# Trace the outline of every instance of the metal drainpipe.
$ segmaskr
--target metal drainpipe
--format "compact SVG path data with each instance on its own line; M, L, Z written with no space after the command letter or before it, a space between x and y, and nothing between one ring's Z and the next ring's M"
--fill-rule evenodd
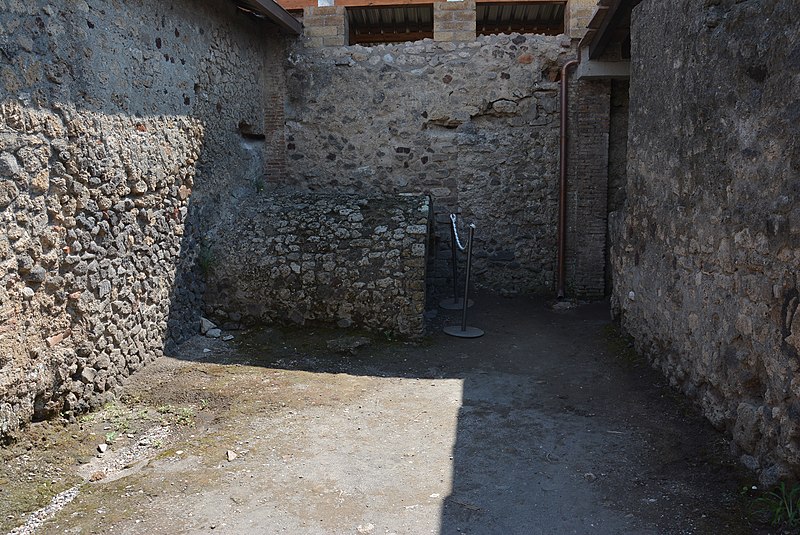
M568 84L568 69L579 64L579 58L565 63L561 70L561 77L560 96L561 102L560 125L560 173L559 196L559 216L557 245L558 243L557 298L562 300L565 296L566 276L566 258L567 188L567 140Z

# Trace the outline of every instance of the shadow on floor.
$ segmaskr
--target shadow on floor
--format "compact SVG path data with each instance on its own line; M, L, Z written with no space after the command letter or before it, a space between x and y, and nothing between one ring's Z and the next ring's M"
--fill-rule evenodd
M461 379L463 390L452 457L452 489L441 510L440 533L502 534L567 533L753 533L738 492L749 477L730 456L725 441L684 399L668 388L662 378L636 357L610 325L607 303L587 304L572 310L554 312L543 300L524 298L511 299L486 294L478 295L468 322L487 331L480 339L456 339L437 332L418 345L374 341L351 355L338 355L327 348L327 341L341 339L343 332L318 329L264 329L237 337L237 349L210 358L216 363L237 363L324 373L431 379ZM457 323L461 317L456 313L440 313L439 323Z

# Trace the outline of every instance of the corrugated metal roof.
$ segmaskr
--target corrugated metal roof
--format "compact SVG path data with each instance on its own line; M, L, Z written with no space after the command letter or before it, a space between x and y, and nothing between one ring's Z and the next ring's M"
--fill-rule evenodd
M368 6L347 8L351 43L368 43L410 41L433 36L433 9L431 4L411 4L402 6ZM526 3L522 2L498 3L477 3L476 8L477 34L489 34L517 32L521 33L558 34L564 31L564 4L556 2L550 3Z
M416 40L433 36L433 10L432 5L409 5L407 6L375 7L348 7L347 11L350 30L351 43L387 42Z
M512 32L529 33L558 34L563 32L564 26L564 3L542 3L528 4L516 2L514 3L478 3L476 7L477 27L478 34L508 33Z

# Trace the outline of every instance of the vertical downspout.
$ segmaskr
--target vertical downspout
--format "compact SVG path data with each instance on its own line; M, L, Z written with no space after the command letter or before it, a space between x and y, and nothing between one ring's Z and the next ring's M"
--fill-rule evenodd
M557 298L562 300L565 296L566 272L567 200L567 159L568 93L569 89L568 70L579 63L579 58L565 63L561 70L560 98L561 102L560 119L560 171L558 237L557 242L558 248L557 265Z

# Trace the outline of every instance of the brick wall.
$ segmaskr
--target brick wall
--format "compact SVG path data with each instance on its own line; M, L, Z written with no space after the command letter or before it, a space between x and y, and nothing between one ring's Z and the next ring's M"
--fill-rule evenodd
M569 0L565 9L565 31L572 39L581 39L586 32L586 28L596 9L597 4L597 0Z
M476 37L476 13L474 0L459 0L455 1L446 1L434 2L433 7L434 39L438 41L473 41Z
M567 263L567 294L582 297L601 297L605 291L605 249L607 221L608 161L610 105L610 81L574 81L570 86L568 166Z
M286 88L285 70L281 68L273 68L266 71L266 81L264 85L266 106L264 120L265 146L265 173L267 182L282 182L285 178L287 170L286 165L285 116ZM272 47L267 50L268 56L267 60L268 64L278 66L283 64L285 59L285 47Z
M349 30L345 6L319 6L304 8L303 22L304 28L304 34L308 39L309 46L315 47L348 45L349 39Z

